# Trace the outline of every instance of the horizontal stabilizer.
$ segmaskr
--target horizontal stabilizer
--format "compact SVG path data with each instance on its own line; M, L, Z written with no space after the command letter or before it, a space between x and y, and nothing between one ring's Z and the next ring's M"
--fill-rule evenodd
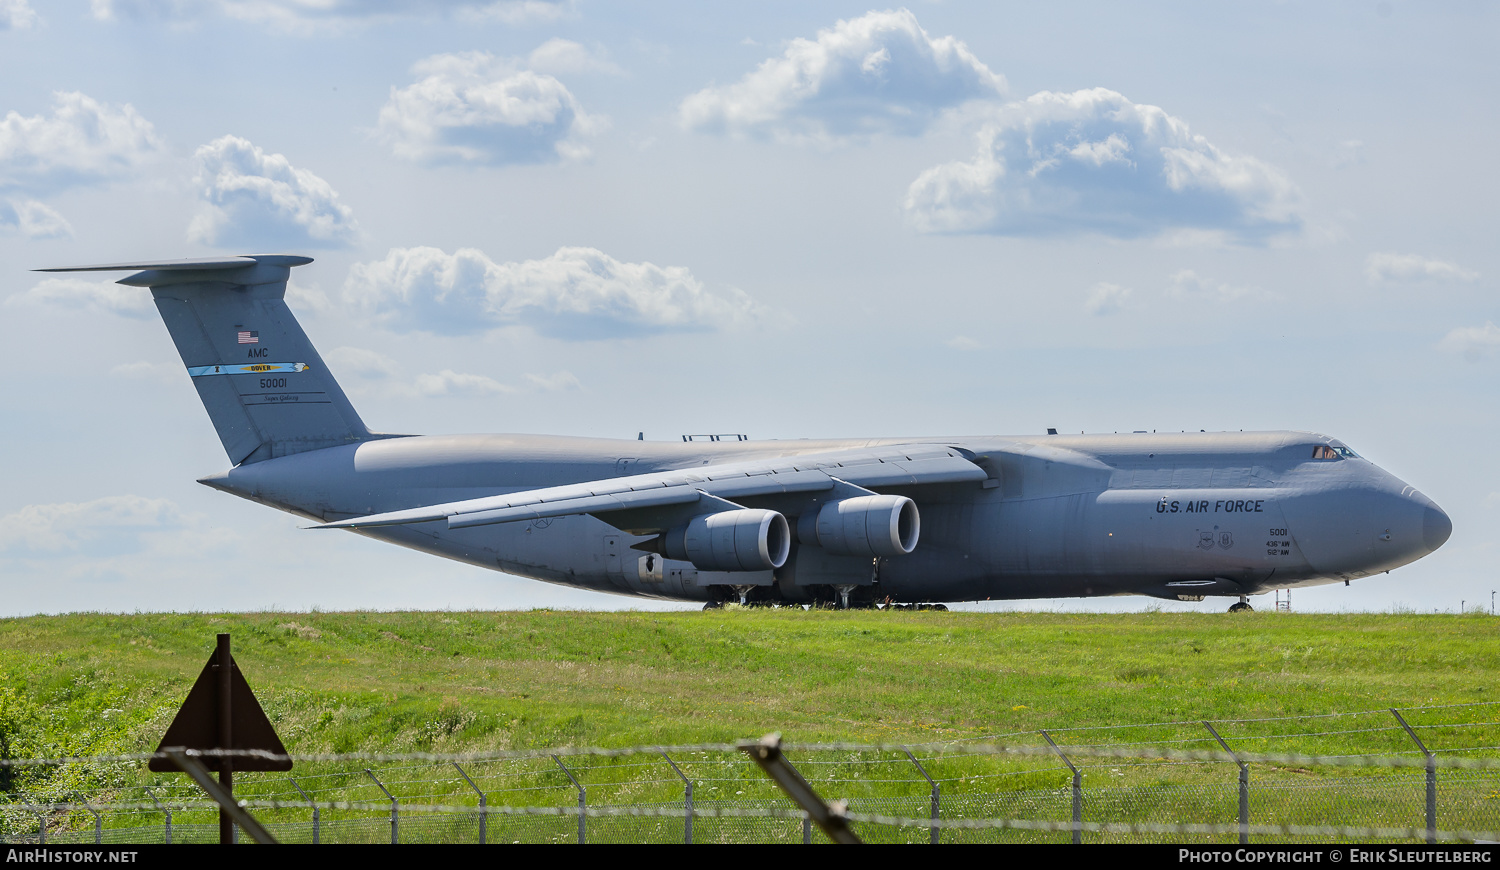
M214 270L249 267L261 263L268 265L289 267L303 265L313 262L312 258L292 255L255 255L226 257L181 259L38 269L33 271L46 272L134 271L149 270L176 271L191 270Z
M310 528L363 528L447 520L449 529L581 514L599 515L622 511L690 504L707 496L707 502L748 497L831 490L840 481L860 486L906 486L983 481L988 473L951 448L927 444L878 448L868 448L753 461L621 477L395 511L321 524Z

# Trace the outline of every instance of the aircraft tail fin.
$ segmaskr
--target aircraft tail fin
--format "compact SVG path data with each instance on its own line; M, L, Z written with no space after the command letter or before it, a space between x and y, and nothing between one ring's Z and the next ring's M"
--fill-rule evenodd
M295 453L368 440L371 435L283 299L291 268L311 262L311 258L282 255L249 256L118 264L39 270L48 272L141 270L117 283L148 287L231 462L237 465Z

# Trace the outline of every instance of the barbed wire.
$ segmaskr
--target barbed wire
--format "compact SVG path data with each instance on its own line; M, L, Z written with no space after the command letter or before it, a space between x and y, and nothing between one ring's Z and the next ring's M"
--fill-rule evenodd
M1291 739L1303 737L1321 737L1351 734L1386 732L1402 733L1398 725L1393 724L1388 726L1381 726L1372 728L1350 729L1316 732L1303 732L1283 734L1259 735L1237 735L1232 739L1239 740L1274 740Z
M557 747L528 750L482 750L439 753L432 751L357 751L353 753L299 753L277 754L264 750L188 750L203 757L253 757L257 759L314 763L341 760L370 760L376 762L478 763L549 759L553 756L582 757L626 757L638 754L739 753L745 742L698 742L694 744L648 744L629 747ZM966 741L924 742L786 742L783 751L878 751L882 753L912 753L928 759L995 754L1056 754L1050 745L1024 744L988 744ZM134 752L87 756L45 756L0 758L0 768L47 765L133 763L169 757L164 753ZM1186 750L1171 750L1163 745L1190 742L1211 742L1211 738L1180 738L1161 741L1109 742L1102 744L1058 744L1071 754L1111 757L1135 757L1129 747L1153 747L1161 751L1150 751L1141 757L1169 756ZM1313 732L1275 733L1268 735L1233 735L1233 739L1290 739L1302 736L1324 736L1401 731L1397 725ZM1281 753L1259 753L1259 760L1310 759L1317 757L1383 757L1378 753L1333 754ZM1192 760L1236 760L1232 755L1216 750L1188 751ZM810 760L806 763L866 763L904 763L900 756L889 759ZM1483 726L1496 723L1416 723L1414 727L1464 727ZM593 765L575 769L617 769L621 766L649 766L659 760L643 760L635 765ZM1442 747L1430 751L1471 751L1481 747ZM307 777L336 777L340 772L321 772ZM1051 734L1084 729L1047 729ZM1258 753L1238 753L1243 761ZM678 763L703 763L692 758ZM1022 737L1039 732L1015 732Z
M381 752L278 754L260 750L186 750L189 756L199 758L239 758L298 763L377 762L424 762L438 764L548 758L553 756L619 758L643 754L654 755L695 752L710 752L738 756L759 741L746 741L738 744L712 743L671 746L654 745L616 748L592 747L564 747L541 750L497 750L451 753L417 752ZM1157 747L1070 746L1065 747L1070 758L1133 759L1168 762L1235 762L1347 767L1424 767L1430 759L1399 754L1356 753L1343 755L1298 753L1226 752L1217 749L1191 750ZM783 742L780 749L789 755L837 752L918 752L940 760L946 744L903 744L842 742L820 743ZM164 753L131 753L107 756L73 756L46 758L0 759L0 768L73 764L137 762L171 758ZM1057 751L1049 746L992 744L966 744L963 756L1055 757ZM1500 769L1500 758L1439 758L1430 760L1440 768Z
M1330 718L1371 715L1389 716L1391 707L1370 710L1334 712L1319 714L1304 714L1292 716L1169 721L1153 723L1095 725L1091 726L1075 726L1044 729L1050 734L1080 731L1149 728L1184 727L1198 728L1205 721L1215 725L1226 725ZM1451 704L1410 706L1394 708L1401 711L1417 711L1500 705L1500 701L1482 701ZM1037 730L1025 732L1012 732L977 738L964 738L965 741L1037 734Z
M1500 831L1428 829L1424 827L1391 827L1328 825L1205 823L1102 822L1007 818L912 817L847 810L842 815L851 823L922 829L969 830L1001 829L1049 832L1079 832L1101 834L1228 835L1244 832L1253 836L1333 838L1375 840L1424 840L1430 837L1442 842L1500 841ZM770 819L801 821L808 816L803 810L787 807L737 807L650 805L608 806L477 806L402 803L401 810L408 813L499 816L531 816L603 818L616 817ZM311 809L379 813L389 813L390 801L321 801L284 802L246 799L239 802L245 809ZM181 812L218 810L218 805L208 800L178 807ZM56 810L88 809L84 804L51 804L43 806ZM159 812L147 804L134 808Z

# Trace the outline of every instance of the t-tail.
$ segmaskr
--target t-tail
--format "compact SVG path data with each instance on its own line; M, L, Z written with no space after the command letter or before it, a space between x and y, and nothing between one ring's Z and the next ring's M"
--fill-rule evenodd
M249 256L101 265L39 270L49 272L98 271L137 271L117 283L149 288L168 330L233 465L367 440L373 437L321 359L284 300L290 268L312 262L311 258L285 255Z

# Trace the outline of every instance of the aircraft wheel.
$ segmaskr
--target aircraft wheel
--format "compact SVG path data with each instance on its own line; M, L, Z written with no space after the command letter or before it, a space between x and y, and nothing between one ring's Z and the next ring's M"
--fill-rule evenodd
M705 603L702 609L705 611L722 609L723 605L720 601L710 601Z
M1236 602L1229 607L1228 612L1232 613L1253 611L1253 607L1248 602Z

